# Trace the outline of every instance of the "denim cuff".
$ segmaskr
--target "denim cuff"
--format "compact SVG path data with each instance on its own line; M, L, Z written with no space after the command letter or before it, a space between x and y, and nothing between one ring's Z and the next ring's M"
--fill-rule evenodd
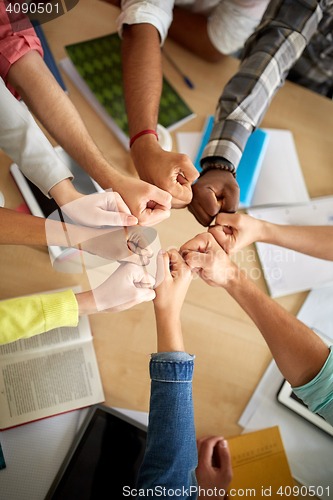
M194 361L194 356L188 354L184 352L169 352L165 353L160 353L152 354L152 358L150 362L150 374L151 380L166 382L191 382L193 377Z
M194 356L182 351L169 351L171 352L152 353L150 358L154 361L161 361L159 360L172 362L175 361L187 361L192 360L196 357Z

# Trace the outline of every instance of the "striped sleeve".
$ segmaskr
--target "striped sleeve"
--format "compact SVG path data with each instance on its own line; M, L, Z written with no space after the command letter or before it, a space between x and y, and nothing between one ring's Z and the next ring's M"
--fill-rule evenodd
M228 160L237 168L247 141L250 135L260 123L275 93L283 84L289 70L301 55L308 42L315 32L322 17L322 10L316 0L272 0L263 17L261 24L255 32L248 40L246 44L242 63L238 71L226 86L220 99L216 110L214 125L209 141L203 152L201 164L211 157L222 157Z

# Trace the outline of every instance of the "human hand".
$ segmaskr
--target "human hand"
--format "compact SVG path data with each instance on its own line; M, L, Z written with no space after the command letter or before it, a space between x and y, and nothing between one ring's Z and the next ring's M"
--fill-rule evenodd
M146 134L138 138L134 143L131 149L131 155L137 171L141 179L160 188L169 193L178 201L182 202L186 205L192 200L192 192L191 185L197 178L200 175L190 160L186 155L177 153L164 151L157 142L155 137Z
M156 281L158 285L155 289L156 295L154 302L157 330L157 346L158 352L180 351L184 351L184 347L182 333L180 318L180 313L192 276L191 270L186 264L179 253L175 249L168 252L161 250L158 255Z
M220 212L236 212L239 202L239 187L237 181L229 171L216 169L210 170L200 177L192 187L193 193L193 197L192 201L188 207L189 210L202 225L209 226L216 215Z
M233 475L231 464L231 457L227 442L226 440L221 437L212 436L214 437L207 437L197 440L198 458L198 465L196 470L196 474L198 485L202 490L206 491L210 489L216 492L213 498L227 498L227 491L231 482ZM201 498L206 495L204 493L197 498Z
M171 251L167 252L163 250L158 254L157 271L157 275L156 279L159 284L155 289L156 297L154 300L154 306L156 311L167 311L168 315L175 317L179 317L180 311L192 278L192 273L190 268L185 262L177 250L172 249ZM163 280L160 279L160 274L162 274Z
M138 223L143 226L151 226L160 222L170 216L171 201L172 197L168 192L164 191L158 187L142 180L125 176L118 176L118 178L114 180L113 185L114 189L120 194L134 216L138 219Z
M207 283L211 286L216 287L226 287L230 281L237 277L240 271L238 267L230 260L228 256L215 239L212 234L207 232L198 235L194 238L186 243L180 248L180 252L188 266L194 271L198 272L199 276Z
M228 255L232 255L246 246L261 240L264 226L264 222L245 214L235 214L219 213L216 218L216 224L208 229L209 233L211 233L219 244Z
M102 229L89 229L89 235L95 235L80 243L80 249L94 255L110 260L115 260L123 262L130 262L142 266L147 266L154 253L150 245L157 236L157 232L153 229L149 229L149 234L141 226L131 226L133 227Z
M132 215L129 209L119 194L110 190L104 192L87 195L82 195L78 193L78 198L61 206L62 211L74 222L78 223L85 226L95 227L102 226L129 226L136 225L138 221L136 217Z
M143 302L155 299L155 293L152 288L155 283L155 279L146 272L144 268L130 263L125 263L120 265L114 273L103 283L93 290L76 295L79 308L79 314L93 314L99 312L120 312Z

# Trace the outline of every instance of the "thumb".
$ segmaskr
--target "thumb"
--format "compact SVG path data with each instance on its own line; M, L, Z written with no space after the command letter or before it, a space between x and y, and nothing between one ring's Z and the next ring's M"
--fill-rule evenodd
M153 208L155 209L146 208L139 216L139 217L138 221L141 226L152 226L166 219L170 216L170 211L169 209L165 209Z
M206 189L202 194L200 198L200 203L202 207L210 216L214 217L218 214L221 209L222 203L217 197L215 192L211 189Z
M137 288L152 289L155 284L155 278L147 272L145 268L140 266L135 265L131 265L131 279L133 283L133 285Z
M236 221L239 217L239 214L223 212L221 212L217 215L215 225L235 227L236 223Z
M150 185L149 193L148 193L150 200L154 202L158 205L159 205L165 209L169 210L171 208L171 204L172 198L171 194L166 191L163 190L156 186L152 185Z
M138 219L134 216L126 213L114 211L109 211L99 207L96 216L96 225L103 226L132 226L138 224Z
M192 185L199 176L199 172L196 168L192 162L189 157L185 156L185 158L181 166L181 170L183 174L187 181Z
M227 441L223 439L219 441L215 449L218 457L220 473L219 472L220 477L224 479L225 483L224 489L227 489L231 481L233 476L231 460L231 456Z
M151 289L141 289L140 292L140 302L147 302L151 301L155 299L156 295L155 291Z
M175 198L186 205L187 205L191 202L193 194L191 188L191 184L184 179L181 175L178 175L178 177L181 181L181 183L177 181L177 182L170 187L169 191L172 195Z
M226 252L229 247L230 241L230 233L226 234L224 231L224 227L219 225L215 226L213 226L209 228L208 232L213 235L218 244L219 244Z
M211 258L210 253L205 253L193 251L191 251L186 254L184 259L187 265L192 269L203 269L207 266L208 262L208 258L211 262Z

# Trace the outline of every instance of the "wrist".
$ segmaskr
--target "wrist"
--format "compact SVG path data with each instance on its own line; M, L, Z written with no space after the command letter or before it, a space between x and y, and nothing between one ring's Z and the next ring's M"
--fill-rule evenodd
M150 135L155 136L155 137L157 141L159 140L157 132L156 133L155 129L149 128L148 129L144 129L139 132L133 136L132 137L130 140L129 147L131 148L136 140L145 135Z
M58 206L61 207L66 204L79 198L85 196L78 192L74 187L70 179L64 179L51 188L49 192L50 196L54 199Z
M275 224L270 223L266 221L257 221L259 226L258 231L258 233L255 241L260 242L269 243L273 243L275 234L277 228Z
M96 313L97 309L92 290L87 292L84 292L76 294L75 295L76 300L78 305L78 310L79 316Z
M170 313L170 310L155 308L155 312L157 332L157 348L158 352L184 351L181 323L180 318L180 313Z
M146 162L147 151L150 152L157 151L161 150L160 146L154 134L145 134L138 137L133 144L130 151L133 162L144 160Z
M200 177L204 175L207 172L211 170L219 170L223 171L228 172L235 178L236 178L236 169L232 163L225 159L221 157L212 157L210 158L205 160L201 162L202 170L200 174Z
M244 287L247 286L248 278L246 272L239 267L234 263L232 267L231 267L224 285L222 286L228 293L234 297L235 294Z

